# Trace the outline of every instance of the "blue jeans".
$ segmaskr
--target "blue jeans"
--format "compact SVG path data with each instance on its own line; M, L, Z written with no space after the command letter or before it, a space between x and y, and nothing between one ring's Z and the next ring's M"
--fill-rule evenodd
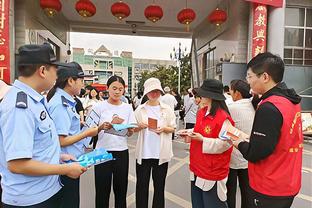
M192 208L228 208L226 201L224 202L219 199L217 193L217 181L215 184L212 189L208 191L204 191L196 186L195 183L195 181L191 181L191 192L192 204Z

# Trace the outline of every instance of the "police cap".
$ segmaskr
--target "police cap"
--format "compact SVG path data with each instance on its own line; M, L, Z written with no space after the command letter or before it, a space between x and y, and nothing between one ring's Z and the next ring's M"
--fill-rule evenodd
M58 70L57 72L58 78L66 78L64 79L71 77L76 77L80 78L89 77L94 77L94 75L85 75L83 71L81 66L76 62L72 62L68 63L64 64L66 65L60 66L59 65Z
M44 64L60 66L64 65L63 63L57 62L57 61L56 57L52 48L49 43L45 43L41 45L36 45L32 44L26 45L21 46L18 50L19 54L18 61L18 65L20 66L24 66L36 64Z

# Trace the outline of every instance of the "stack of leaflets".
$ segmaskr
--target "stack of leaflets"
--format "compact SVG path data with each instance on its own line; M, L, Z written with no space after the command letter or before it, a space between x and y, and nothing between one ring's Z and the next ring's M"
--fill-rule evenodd
M89 167L95 165L96 165L109 161L114 160L114 159L111 153L109 153L103 148L98 148L100 149L96 149L88 153L82 155L78 157L79 158L75 161L69 161L72 162L79 162L81 166L85 167Z

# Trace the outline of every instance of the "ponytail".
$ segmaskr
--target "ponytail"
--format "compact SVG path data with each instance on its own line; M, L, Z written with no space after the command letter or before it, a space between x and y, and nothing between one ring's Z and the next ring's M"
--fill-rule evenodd
M49 91L47 95L47 101L49 102L52 97L53 97L56 92L57 88L64 89L67 84L68 80L69 77L65 77L67 78L62 78L58 79L60 78L57 79L55 84ZM77 79L76 77L75 79Z

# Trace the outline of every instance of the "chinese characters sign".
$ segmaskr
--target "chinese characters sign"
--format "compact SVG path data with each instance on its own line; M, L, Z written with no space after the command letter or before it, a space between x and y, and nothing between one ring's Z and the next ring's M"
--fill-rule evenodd
M252 57L254 57L260 53L266 52L267 29L267 7L264 5L258 4L254 4L253 7L253 27L252 46Z
M283 7L283 0L245 0L248 1L261 4L266 5L268 5L276 7Z
M10 82L10 68L9 70L10 62L10 55L9 34L9 0L0 0L0 79L2 79L8 83Z

